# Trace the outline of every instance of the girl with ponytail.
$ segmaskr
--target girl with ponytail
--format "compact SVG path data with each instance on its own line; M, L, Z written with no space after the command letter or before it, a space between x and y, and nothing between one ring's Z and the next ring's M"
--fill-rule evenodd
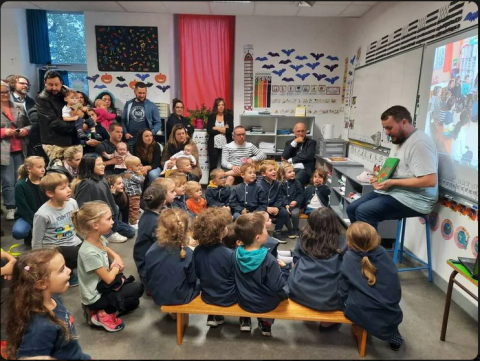
M392 350L398 351L403 343L403 339L398 330L398 325L403 321L403 313L399 305L401 298L401 289L397 269L387 252L380 244L381 239L376 230L369 224L358 221L348 227L346 234L348 249L344 256L340 271L340 277L338 291L338 295L341 306L344 310L345 316L374 336L389 343Z
M145 255L145 271L147 288L152 294L154 301L157 306L177 304L187 304L199 294L200 289L200 285L196 275L195 266L193 260L193 251L187 246L189 223L189 217L186 211L177 208L163 210L158 220L157 231L156 230L157 242L152 245Z

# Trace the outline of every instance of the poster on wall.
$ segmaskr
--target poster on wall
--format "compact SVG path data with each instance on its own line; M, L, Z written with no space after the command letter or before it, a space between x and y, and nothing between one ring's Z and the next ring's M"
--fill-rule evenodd
M269 73L255 73L254 92L254 108L270 108L271 104L271 98L272 78Z
M98 67L99 71L149 72L159 72L158 27L143 27L133 26L129 27L121 26L95 26L97 59Z
M244 46L244 110L253 110L253 45L249 44Z

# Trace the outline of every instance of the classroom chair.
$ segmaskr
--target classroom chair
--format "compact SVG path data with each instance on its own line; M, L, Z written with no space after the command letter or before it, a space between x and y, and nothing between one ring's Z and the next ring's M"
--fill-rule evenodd
M406 224L406 218L398 220L397 232L394 249L392 250L388 250L388 252L394 252L393 263L397 266L397 259L399 263L403 263L403 255L405 254L409 256L425 266L413 267L399 268L397 272L413 271L425 269L428 269L428 276L429 282L433 282L432 267L431 257L430 236L430 226L428 216L422 216L425 222L427 249L427 262L426 262L409 252L404 250L404 243Z

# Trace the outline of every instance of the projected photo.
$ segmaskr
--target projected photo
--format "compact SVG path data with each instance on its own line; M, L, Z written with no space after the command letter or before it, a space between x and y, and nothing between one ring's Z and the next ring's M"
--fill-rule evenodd
M448 154L452 160L461 164L477 168L478 164L478 36L474 36L438 47L435 51L429 98L429 103L425 130L435 142L439 153Z

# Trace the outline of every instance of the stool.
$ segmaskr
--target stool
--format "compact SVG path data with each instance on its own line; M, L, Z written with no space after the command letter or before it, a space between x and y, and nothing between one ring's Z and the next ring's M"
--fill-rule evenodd
M396 238L395 245L393 250L388 250L388 252L394 252L393 262L396 266L398 260L399 263L403 263L403 255L405 254L411 257L424 265L424 266L417 267L399 268L397 272L413 271L417 270L428 269L428 278L431 283L433 279L432 272L431 252L430 243L430 229L429 220L427 216L420 216L425 220L427 249L427 262L420 259L416 256L411 253L404 250L404 241L406 225L406 218L398 220L397 233Z

